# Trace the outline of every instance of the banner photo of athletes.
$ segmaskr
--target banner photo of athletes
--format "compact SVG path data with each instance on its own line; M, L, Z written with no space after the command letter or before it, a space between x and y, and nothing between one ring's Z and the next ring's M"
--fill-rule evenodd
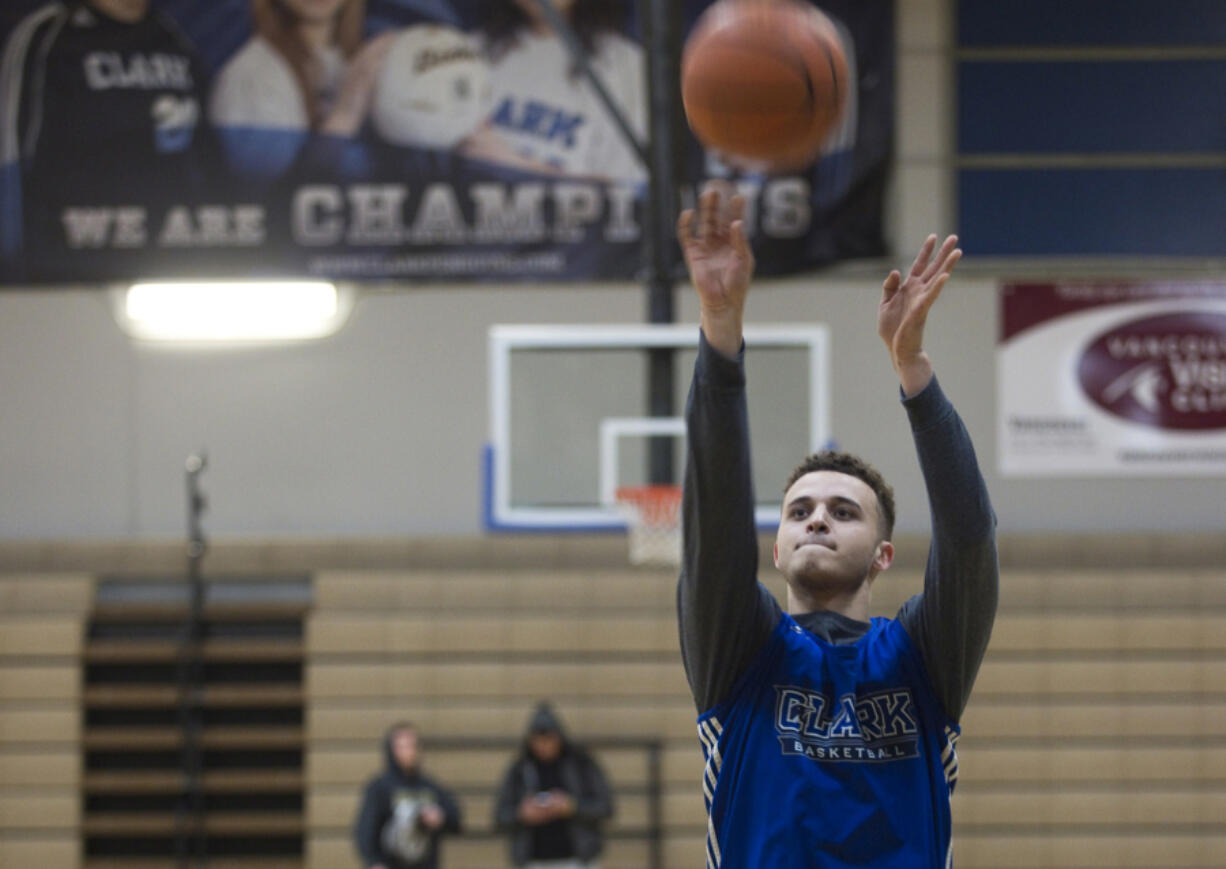
M1061 284L1004 284L1000 290L1002 332L998 351L999 451L1002 474L1014 476L1065 476L1226 475L1226 283L1213 281L1125 282L1087 281Z
M343 280L551 280L639 278L643 264L646 172L555 34L536 23L529 0L7 0L0 9L0 284L17 285L92 283L147 278L317 276ZM847 114L815 166L797 174L768 176L741 169L704 150L684 131L683 201L708 177L731 177L746 194L760 274L797 272L839 259L881 255L884 190L893 141L893 0L824 0L819 5L839 25L852 74ZM558 0L589 51L590 63L643 141L647 135L646 59L634 0ZM688 29L711 0L684 0L682 28Z

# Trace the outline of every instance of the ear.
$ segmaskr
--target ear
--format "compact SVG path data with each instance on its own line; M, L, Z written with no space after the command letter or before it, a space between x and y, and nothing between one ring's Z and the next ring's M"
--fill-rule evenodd
M778 570L779 566L779 545L777 539L773 545L773 557L774 565Z
M891 542L887 540L880 542L877 546L876 553L872 565L874 572L879 573L888 569L893 562L895 551Z

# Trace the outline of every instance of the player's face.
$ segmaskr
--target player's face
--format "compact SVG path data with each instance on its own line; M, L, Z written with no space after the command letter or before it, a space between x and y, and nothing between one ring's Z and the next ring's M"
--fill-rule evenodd
M348 0L281 0L286 8L301 20L309 22L323 22L330 21L337 15Z
M419 747L417 735L413 730L399 730L393 734L391 743L392 753L398 765L405 770L416 768L419 756Z
M869 576L888 566L892 550L889 543L881 539L879 524L879 506L876 495L868 484L856 477L835 471L823 470L805 474L792 485L786 494L775 546L775 564L795 590L808 592L801 596L825 596L855 589Z

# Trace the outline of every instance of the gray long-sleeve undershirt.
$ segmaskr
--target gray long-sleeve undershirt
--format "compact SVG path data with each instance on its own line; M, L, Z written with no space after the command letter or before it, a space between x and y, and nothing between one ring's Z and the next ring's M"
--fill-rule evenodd
M677 599L682 656L694 699L700 713L728 697L737 680L756 658L783 612L772 594L757 579L758 544L755 524L743 358L744 348L735 360L722 356L702 337L687 405L688 451L683 500L684 558ZM897 616L920 651L935 693L951 720L960 719L988 642L997 606L998 568L995 541L995 518L968 433L935 379L920 393L904 401L929 497L932 533L923 591L902 605ZM801 626L833 644L851 643L862 637L870 625L834 612L820 611L794 616Z

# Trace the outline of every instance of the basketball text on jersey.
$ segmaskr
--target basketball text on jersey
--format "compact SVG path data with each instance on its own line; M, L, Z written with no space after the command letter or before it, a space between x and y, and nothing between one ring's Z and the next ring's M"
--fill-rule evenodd
M917 741L918 724L911 693L905 688L893 688L873 693L845 694L834 700L829 694L802 687L775 685L776 705L775 726L784 755L803 755L813 760L877 762L917 757L919 753Z

